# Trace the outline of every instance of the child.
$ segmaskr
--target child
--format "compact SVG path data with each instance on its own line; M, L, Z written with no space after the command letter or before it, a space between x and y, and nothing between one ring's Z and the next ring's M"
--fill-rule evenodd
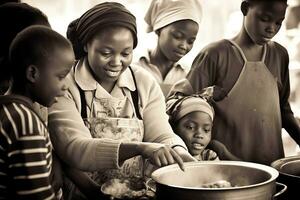
M171 101L167 102L167 112L170 116L169 121L175 133L179 135L183 140L187 146L190 153L199 161L204 160L219 160L216 152L206 148L211 140L211 133L214 115L214 111L213 109L206 100L198 96L187 96Z
M281 133L282 127L286 129L293 139L300 145L300 128L292 113L288 100L290 92L289 77L289 68L288 70L289 58L286 49L277 43L271 40L279 30L284 19L287 6L286 0L243 0L241 4L241 10L244 15L243 24L239 33L233 38L229 40L225 39L209 45L201 51L194 61L191 70L187 76L187 81L175 86L171 94L182 93L199 93L204 87L213 86L220 89L215 91L213 104L216 115L214 121L212 133L213 137L221 142L234 154L243 160L265 164L269 165L273 161L283 157L284 155Z
M42 12L40 10L25 3L17 3L11 2L0 6L0 23L1 27L0 36L0 67L1 71L0 76L0 94L4 94L8 90L9 86L10 78L10 68L8 62L8 53L10 44L18 32L31 25L44 25L50 27L47 16Z
M158 84L149 75L146 71L141 68L128 67L132 60L132 53L137 44L136 19L122 4L114 2L105 2L97 5L90 9L79 18L69 25L67 36L72 42L76 56L78 60L68 77L69 90L65 96L60 98L49 110L49 126L54 147L63 160L70 166L86 171L92 172L91 177L101 185L114 178L127 179L143 178L143 161L141 157L148 159L158 167L172 164L177 162L183 169L183 161L190 161L195 160L188 152L183 141L174 134L168 122L168 117L165 112L164 98ZM78 193L70 191L70 198L75 199Z
M20 32L15 38L10 46L9 55L9 59L13 80L9 94L0 97L0 162L0 199L56 199L53 189L50 182L50 177L53 172L52 165L52 147L47 129L40 117L33 109L34 101L44 106L49 107L55 102L57 97L64 95L67 88L65 82L65 78L74 62L74 54L71 44L61 35L45 26L38 26L34 25L27 28Z
M148 26L147 32L155 32L158 37L157 40L157 44L155 48L147 51L144 55L139 58L137 65L141 66L151 73L160 85L162 90L166 96L169 91L170 87L179 80L185 78L188 70L187 66L182 65L178 61L189 52L192 48L198 32L202 15L202 9L199 0L152 0L152 1L145 16L145 20Z

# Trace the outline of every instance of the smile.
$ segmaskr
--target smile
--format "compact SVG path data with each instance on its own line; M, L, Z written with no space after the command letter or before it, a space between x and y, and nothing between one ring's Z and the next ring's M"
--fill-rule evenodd
M105 72L106 72L108 76L112 77L116 77L119 76L119 75L121 71L117 71L105 70Z

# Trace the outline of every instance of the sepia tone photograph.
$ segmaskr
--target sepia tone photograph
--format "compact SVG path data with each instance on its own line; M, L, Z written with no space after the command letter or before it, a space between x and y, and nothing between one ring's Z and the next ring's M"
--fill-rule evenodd
M300 200L300 0L0 0L0 199L17 200L200 200Z

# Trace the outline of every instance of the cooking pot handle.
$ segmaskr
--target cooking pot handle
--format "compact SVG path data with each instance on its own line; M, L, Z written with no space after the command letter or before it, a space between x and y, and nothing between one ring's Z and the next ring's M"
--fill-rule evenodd
M274 200L275 200L287 190L287 186L286 185L282 183L276 182L276 188L280 189L279 190L273 197ZM277 192L277 189L276 190Z

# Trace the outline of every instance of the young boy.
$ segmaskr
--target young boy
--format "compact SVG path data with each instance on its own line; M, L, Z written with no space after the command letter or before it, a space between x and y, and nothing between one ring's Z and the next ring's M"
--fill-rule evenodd
M287 6L287 0L244 0L241 4L241 10L244 16L243 25L239 33L233 38L229 40L222 40L209 45L201 51L194 61L191 70L187 76L187 81L181 89L177 90L179 85L175 86L173 94L179 91L186 93L197 93L206 87L212 86L221 89L215 92L213 105L216 113L212 131L213 138L225 144L228 149L243 160L265 164L271 164L271 162L284 156L281 134L282 127L286 129L293 139L300 145L300 128L292 113L288 100L290 92L289 77L289 68L288 70L289 58L286 49L277 43L270 40L278 33L284 19Z
M50 182L50 178L52 171L52 147L47 129L45 125L39 116L33 109L33 103L37 102L42 105L48 107L52 105L56 100L56 98L63 95L67 89L65 82L65 78L74 63L74 56L72 45L62 36L56 32L44 26L30 26L19 33L12 42L9 53L9 59L12 69L12 77L13 81L9 94L0 97L0 199L56 199L53 189Z

